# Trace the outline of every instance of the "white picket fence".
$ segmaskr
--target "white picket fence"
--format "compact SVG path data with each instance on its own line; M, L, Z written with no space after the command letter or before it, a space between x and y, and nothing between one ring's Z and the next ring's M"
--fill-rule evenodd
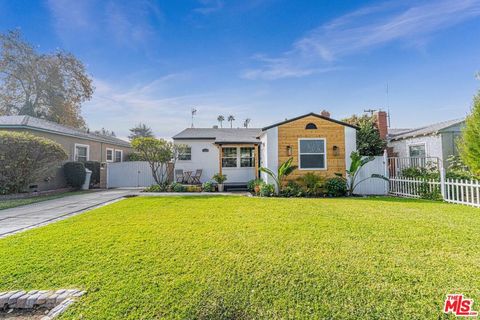
M444 178L442 173L441 181L435 180L424 180L402 177L390 177L389 188L389 194L396 196L405 197L420 198L424 192L436 193L447 202L479 207L480 207L480 182L477 180L461 180Z

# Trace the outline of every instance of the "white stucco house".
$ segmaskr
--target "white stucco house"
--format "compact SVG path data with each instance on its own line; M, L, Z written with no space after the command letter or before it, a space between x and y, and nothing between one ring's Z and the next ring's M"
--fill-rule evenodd
M186 152L180 156L175 165L175 170L195 172L198 168L202 170L201 182L209 181L215 173L221 173L227 176L226 187L244 185L249 181L260 177L272 184L271 178L264 174L260 174L259 167L266 167L276 172L279 165L291 157L298 168L289 178L294 179L308 172L313 172L326 176L332 176L336 174L345 175L346 168L350 163L350 153L356 150L356 127L349 124L330 118L329 113L325 112L321 114L310 113L261 128L188 128L173 136L174 143L186 146Z
M456 142L461 135L462 128L465 126L465 119L461 118L442 122L418 128L410 129L389 129L388 136L388 141L389 155L401 158L437 158L444 167L448 166L447 160L452 155L456 156L458 153Z

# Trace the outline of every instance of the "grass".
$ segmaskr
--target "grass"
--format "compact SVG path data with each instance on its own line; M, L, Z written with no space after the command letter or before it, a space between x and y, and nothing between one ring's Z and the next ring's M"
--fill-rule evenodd
M60 319L193 319L378 318L442 318L442 305L447 293L462 293L478 302L480 298L480 209L433 202L385 198L371 199L290 199L227 197L144 197L129 199L62 221L0 240L0 290L27 289L83 288L89 293L70 308Z
M68 196L80 194L87 192L85 191L75 191L71 192L67 191L67 192L55 194L54 195L36 196L28 198L16 199L6 200L2 200L0 203L0 210L12 208L39 202L49 200L61 198Z

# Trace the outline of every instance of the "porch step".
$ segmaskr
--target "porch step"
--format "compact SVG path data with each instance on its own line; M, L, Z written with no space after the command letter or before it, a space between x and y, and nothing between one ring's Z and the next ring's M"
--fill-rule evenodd
M225 191L231 192L238 191L248 191L247 186L247 184L243 183L238 183L233 184L225 184L224 187Z

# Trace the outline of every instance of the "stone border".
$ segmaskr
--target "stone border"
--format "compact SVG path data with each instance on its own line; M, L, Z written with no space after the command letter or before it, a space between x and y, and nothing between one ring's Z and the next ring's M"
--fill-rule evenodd
M25 310L37 308L42 308L51 309L49 313L41 319L44 320L49 320L55 318L66 310L68 306L75 302L75 300L85 294L85 291L74 289L62 289L58 290L33 290L28 292L24 291L18 291L0 292L0 309L6 310L8 309L21 310Z

